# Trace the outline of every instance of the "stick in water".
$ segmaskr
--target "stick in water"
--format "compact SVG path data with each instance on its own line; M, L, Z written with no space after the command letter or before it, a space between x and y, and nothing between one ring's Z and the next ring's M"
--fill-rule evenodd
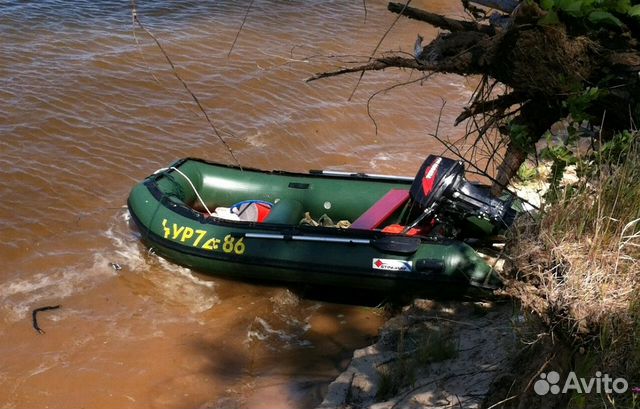
M38 308L33 310L32 313L33 328L40 334L44 334L46 332L40 328L37 321L37 313L41 311L45 311L50 310L57 309L61 307L61 305L57 305L53 306L47 306Z

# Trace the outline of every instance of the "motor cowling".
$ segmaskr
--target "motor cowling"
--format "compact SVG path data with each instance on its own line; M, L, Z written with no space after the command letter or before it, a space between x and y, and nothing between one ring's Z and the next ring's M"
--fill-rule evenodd
M424 162L418 172L410 190L411 197L420 208L453 214L462 218L473 216L486 219L501 227L508 227L514 221L516 213L511 206L513 200L504 200L494 197L487 188L468 182L464 176L464 166L462 162L448 158L434 155L430 155Z
M424 161L415 178L410 190L411 197L418 206L422 208L428 208L443 201L446 197L446 193L456 184L457 180L464 177L464 167L462 163L448 158L433 155L429 155L429 157Z

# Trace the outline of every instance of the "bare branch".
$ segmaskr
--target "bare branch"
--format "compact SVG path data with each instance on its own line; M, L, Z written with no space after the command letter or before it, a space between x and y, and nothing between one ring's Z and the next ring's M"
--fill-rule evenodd
M392 67L403 68L410 68L420 70L427 70L429 69L427 65L423 64L412 58L408 58L396 56L378 58L368 63L352 67L343 68L338 70L319 73L313 75L304 81L309 82L320 79L354 72L382 70ZM435 67L438 64L434 64L431 66Z
M456 118L454 125L456 125L472 116L476 115L483 112L488 112L498 110L505 110L513 105L525 102L528 97L522 93L513 92L505 95L501 95L494 99L488 101L481 99L474 103L469 107L464 108L463 112Z
M221 135L211 119L195 94L184 80L179 74L173 62L156 36L144 26L138 16L135 0L132 0L132 19L144 32L152 38L165 58L165 59L170 66L175 77L189 94L202 113L216 136L225 147L237 166L242 170L242 166L230 146Z
M399 15L388 28L381 38L379 40L377 44L369 57L369 61L371 61L384 40L400 18ZM350 101L355 93L364 75L365 71L366 70L362 70L357 82L352 91L348 99ZM403 9L407 7L412 0L407 0L405 4L403 5Z
M411 84L418 82L427 80L430 76L435 73L432 72L415 79L409 80L405 82L395 84L386 88L379 90L375 92L368 98L367 103L367 114L372 121L374 125L375 129L375 134L378 135L378 127L377 123L375 119L371 113L371 103L375 97L381 93L385 93L399 87Z
M228 53L228 57L230 56L236 43L241 32L246 22L249 13L253 5L255 0L251 0L247 8L241 24L238 30L230 48Z
M388 10L395 13L398 13L410 18L426 22L431 25L454 32L455 31L476 31L491 35L495 34L495 28L491 26L482 24L475 22L459 20L448 18L438 14L432 13L416 8L410 7L406 7L402 4L390 2L388 5Z
M366 0L363 0L364 19L363 23L366 24L368 11L367 8Z
M414 58L408 58L397 55L392 55L378 58L367 63L352 67L348 67L326 72L318 73L304 80L308 82L320 79L354 72L383 70L387 68L404 68L415 69L421 71L431 71L443 73L454 73L464 75L479 73L482 62L475 59L471 49L464 52L435 62L419 61Z

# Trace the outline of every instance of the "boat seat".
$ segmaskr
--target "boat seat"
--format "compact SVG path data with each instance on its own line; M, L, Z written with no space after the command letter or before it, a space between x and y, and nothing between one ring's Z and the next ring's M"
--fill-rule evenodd
M266 223L271 223L293 225L297 225L302 217L303 209L302 203L296 200L290 199L281 199L271 208L270 212L263 222Z
M406 203L409 198L409 191L402 189L392 189L388 192L356 220L352 223L351 228L369 230L377 228L405 203Z

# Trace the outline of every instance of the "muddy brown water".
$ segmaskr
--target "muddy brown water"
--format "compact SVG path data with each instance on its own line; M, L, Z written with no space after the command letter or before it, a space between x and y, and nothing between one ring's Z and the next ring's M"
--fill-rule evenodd
M132 184L181 157L192 156L230 163L230 158L172 72L152 40L138 29L133 37L129 2L55 1L0 1L0 248L0 408L127 407L311 407L320 402L326 386L347 364L353 350L371 342L384 318L375 308L310 298L284 287L240 283L198 274L147 254L128 222L125 200ZM385 10L386 2L368 0L366 22L362 1L256 1L231 56L227 55L249 2L220 1L210 2L138 2L139 17L161 42L244 166L295 171L334 169L412 175L428 153L443 150L427 133L434 132L442 98L448 100L440 130L443 134L462 133L451 125L475 84L457 76L442 76L380 94L370 104L378 131L367 114L366 101L373 93L395 83L417 78L415 73L396 71L366 74L352 101L347 101L358 75L309 83L302 81L312 73L365 58L395 17ZM432 38L436 30L403 18L379 48L412 50L416 32ZM39 313L40 326L47 332L39 336L31 326L31 309L57 303L61 309ZM429 9L462 15L457 2L429 1ZM117 272L109 263L117 263L123 267Z

